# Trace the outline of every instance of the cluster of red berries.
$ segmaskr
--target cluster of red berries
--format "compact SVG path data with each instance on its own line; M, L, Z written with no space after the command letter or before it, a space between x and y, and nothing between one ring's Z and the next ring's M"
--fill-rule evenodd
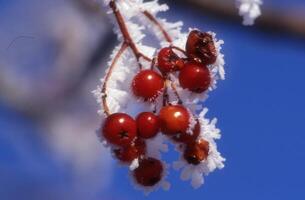
M199 120L195 118L187 108L182 105L173 105L169 103L163 106L160 110L158 114L151 112L142 112L134 119L126 113L115 113L108 116L105 121L101 130L101 134L108 143L112 145L112 150L115 157L123 163L127 164L131 164L133 160L138 159L138 167L133 172L133 176L136 182L143 186L153 186L161 180L164 172L164 168L162 162L158 159L147 156L146 147L146 140L153 138L160 132L167 136L170 140L183 145L183 157L185 161L191 164L196 165L207 158L209 151L209 143L203 139L199 139L200 129L200 124ZM217 55L212 36L209 34L194 30L189 34L184 53L186 58L181 58L173 51L173 47L162 48L159 52L157 60L157 66L161 74L152 69L148 70L141 70L134 78L132 82L132 90L135 96L153 102L163 91L166 86L166 79L168 74L174 72L179 72L179 82L182 88L198 93L204 92L209 88L211 80L210 73L207 65L215 63ZM193 119L194 126L190 128L190 124Z
M154 101L162 91L165 85L164 77L165 77L172 72L179 72L179 82L181 87L196 93L202 93L208 89L211 81L210 72L207 65L215 63L217 56L216 48L215 47L212 36L210 34L201 32L197 30L194 30L189 34L185 51L181 50L186 54L186 58L179 57L174 51L174 47L166 47L161 49L158 54L158 68L162 75L153 70L141 70L134 78L132 84L132 90L136 96L144 98L144 100Z

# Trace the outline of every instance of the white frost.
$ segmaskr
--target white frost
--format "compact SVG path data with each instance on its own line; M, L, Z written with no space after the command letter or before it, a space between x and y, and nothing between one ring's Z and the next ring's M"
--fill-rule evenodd
M223 163L225 160L220 154L217 150L217 146L214 139L220 139L220 130L215 127L216 121L215 119L211 121L205 118L205 114L207 113L207 109L203 109L203 110L199 115L199 119L201 126L201 130L200 135L198 139L203 139L209 142L209 154L206 160L203 160L200 164L196 165L188 164L184 159L182 155L179 160L173 163L173 167L177 170L182 169L181 173L180 178L185 181L187 180L191 180L191 185L195 188L199 188L204 182L204 176L212 172L216 169L221 169L225 166ZM183 147L177 147L176 149L183 155Z
M236 4L239 10L239 15L242 16L243 16L243 24L246 25L253 25L256 18L261 15L261 12L260 7L262 4L262 0L236 0Z

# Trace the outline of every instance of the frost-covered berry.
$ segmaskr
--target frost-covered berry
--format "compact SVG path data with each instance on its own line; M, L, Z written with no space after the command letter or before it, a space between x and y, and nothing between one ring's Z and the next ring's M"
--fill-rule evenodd
M102 128L102 133L105 139L110 143L114 145L122 146L131 145L132 141L136 138L137 132L136 121L130 116L124 113L114 113L107 117Z
M137 168L133 171L133 175L135 179L136 182L141 185L146 187L153 186L159 182L162 179L163 171L164 170L161 161L154 158L146 158L141 160L140 160L138 168Z
M195 59L200 59L201 62L206 65L215 63L217 56L217 51L215 47L213 39L211 35L207 33L199 31L200 30L194 30L189 33L189 34L186 45L186 52L188 56L189 57Z
M138 132L139 137L146 138L144 139L151 138L157 135L160 130L160 124L158 116L157 117L154 113L148 112L143 112L139 114L136 119L137 124Z
M194 142L198 137L200 133L200 124L198 120L197 121L193 129L191 134L186 132L182 132L177 134L172 137L172 138L174 141L182 143L187 144Z
M179 82L182 88L187 89L193 92L197 93L201 93L205 91L209 88L211 81L211 77L209 69L203 64L195 62L189 62L185 64L184 68L182 68L179 74Z
M166 73L179 70L184 67L184 61L169 47L165 47L160 50L158 54L158 68L161 72L166 74Z
M175 135L179 133L182 133L186 132L189 126L190 119L190 115L187 109L184 107L180 105L170 105L163 107L160 111L159 116L161 128L161 131L166 135Z
M135 159L145 155L146 151L146 145L145 141L139 138L135 140L134 144L132 144L128 146L118 148L113 150L115 157L124 163L130 163Z
M206 140L202 139L199 139L201 140L191 143L189 143L186 147L184 151L183 157L189 164L198 165L199 163L207 158L209 153L209 144Z
M144 98L144 100L153 101L155 100L162 91L164 87L164 80L162 76L156 72L152 70L142 70L135 76L132 82L132 88L133 92L136 96Z

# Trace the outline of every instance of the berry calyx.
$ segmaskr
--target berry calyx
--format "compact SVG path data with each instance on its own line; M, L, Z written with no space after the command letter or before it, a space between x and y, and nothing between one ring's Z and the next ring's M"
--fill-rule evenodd
M108 116L105 121L102 129L102 133L105 139L110 143L114 145L122 146L131 145L137 134L137 132L136 121L130 116L124 113L115 113Z
M182 142L180 143L188 144L194 142L198 137L200 133L200 129L201 130L199 121L197 119L197 121L192 131L192 134L190 134L186 132L182 132L177 134L172 137L173 140L177 142Z
M199 141L188 144L185 149L183 154L184 158L189 164L198 165L199 163L207 158L209 153L209 142L203 139L200 139Z
M189 126L190 116L188 110L184 107L180 105L169 105L164 107L160 110L159 116L161 129L161 131L166 135L173 135L186 132Z
M138 132L139 137L146 138L144 139L152 138L157 135L160 129L160 124L158 116L157 117L154 113L148 112L143 112L139 114L136 119L137 124Z
M115 157L124 163L130 163L135 159L145 155L146 151L146 144L144 140L138 138L132 145L119 148L113 150Z
M154 158L146 158L141 160L140 160L138 168L137 168L133 171L133 175L135 179L136 182L141 185L146 187L153 186L159 182L162 178L163 170L164 170L161 161Z
M180 70L184 65L184 61L169 47L165 47L160 50L158 54L158 68L161 72L165 74L170 72Z
M186 52L187 56L196 60L200 59L201 62L206 65L215 63L217 57L217 53L216 48L214 44L213 37L209 34L198 30L194 30L189 33L189 34L186 45Z
M205 91L209 88L211 81L211 77L209 69L204 65L200 63L193 62L189 62L185 64L184 68L182 68L179 74L179 82L182 88L187 89L193 92L197 93L201 93Z
M152 70L142 70L135 76L132 82L132 88L133 92L136 96L144 98L144 100L153 101L157 98L162 91L164 87L164 80L162 76L156 72Z

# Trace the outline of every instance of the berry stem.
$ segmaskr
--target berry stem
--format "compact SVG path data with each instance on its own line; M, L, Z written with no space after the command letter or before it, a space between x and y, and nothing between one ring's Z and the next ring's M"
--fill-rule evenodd
M182 99L181 99L176 87L176 84L172 81L170 77L168 77L168 79L170 82L172 90L173 90L175 95L178 100L178 104L183 104L183 103Z
M182 49L176 46L173 46L172 44L173 40L169 34L161 24L151 13L146 10L142 12L153 24L157 26L162 33L166 41L170 43L170 47L177 50L181 52L185 55L186 55L186 52Z
M151 13L146 10L142 12L144 13L143 14L154 24L158 27L164 36L167 42L172 43L172 38L170 36L160 23Z
M163 106L164 106L168 105L169 101L168 88L167 83L168 85L168 80L166 76L166 79L164 80L166 80L163 94Z
M156 64L156 58L155 56L152 60L150 69L153 70Z
M102 102L105 114L108 116L111 114L110 110L107 103L107 95L106 93L108 81L117 62L121 56L127 48L128 46L127 44L123 42L119 50L115 56L109 68L109 70L106 75L102 88L102 94L103 94L102 98Z
M151 13L146 10L142 12L153 24L157 26L162 33L166 41L170 43L171 48L175 49L181 52L185 55L186 55L186 52L180 48L172 45L173 40L169 34L161 24ZM176 86L172 81L169 76L165 76L165 79L170 83L171 87L174 92L175 95L178 100L179 105L180 104L183 104L183 102L176 88ZM163 97L163 105L167 105L169 101L168 97L167 84L165 86Z
M124 39L124 43L129 47L130 47L139 65L140 70L142 67L141 63L140 62L140 58L142 58L149 62L153 61L147 56L140 52L132 39L130 35L124 19L115 2L115 0L111 0L109 4L109 5L113 12L115 16L116 20L118 24Z
M171 46L171 48L177 50L181 52L186 56L187 56L186 53L187 52L182 49L176 46Z

